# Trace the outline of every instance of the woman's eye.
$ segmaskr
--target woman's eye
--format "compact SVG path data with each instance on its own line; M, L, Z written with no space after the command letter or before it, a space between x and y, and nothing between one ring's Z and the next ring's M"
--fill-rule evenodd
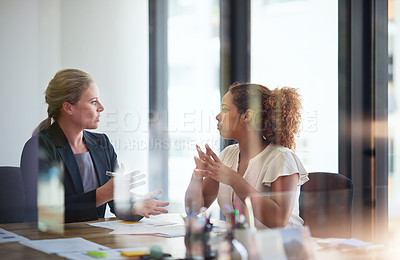
M98 101L92 101L92 105L95 105L97 102Z

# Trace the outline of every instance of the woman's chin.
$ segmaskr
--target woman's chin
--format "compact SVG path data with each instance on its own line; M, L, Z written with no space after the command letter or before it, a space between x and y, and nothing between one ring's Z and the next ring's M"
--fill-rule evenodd
M220 132L220 136L225 139L229 139L227 140L231 139L229 135L228 134L221 131Z
M98 123L96 123L94 124L89 125L84 129L90 129L88 130L93 129L91 130L96 129L98 128Z

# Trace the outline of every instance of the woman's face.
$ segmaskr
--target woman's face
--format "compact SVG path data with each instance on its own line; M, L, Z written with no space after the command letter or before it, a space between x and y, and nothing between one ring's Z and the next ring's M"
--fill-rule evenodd
M221 112L215 117L218 122L217 127L220 132L221 136L226 139L236 139L236 134L239 130L239 122L240 116L238 112L238 108L234 105L232 101L233 97L230 91L222 98L221 105Z
M95 82L91 82L88 87L86 91L84 91L80 99L76 104L72 105L73 114L72 119L73 123L79 127L83 129L96 129L100 120L100 113L105 109L102 105L99 100L99 92Z

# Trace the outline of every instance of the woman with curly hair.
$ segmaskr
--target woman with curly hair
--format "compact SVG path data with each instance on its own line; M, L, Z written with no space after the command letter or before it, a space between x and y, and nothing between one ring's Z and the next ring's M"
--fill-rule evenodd
M299 159L293 151L295 147L295 138L299 129L301 104L299 95L296 89L286 87L279 89L270 90L262 85L247 83L242 84L236 83L230 86L229 90L222 99L221 111L216 117L220 134L224 139L233 139L239 142L225 148L218 157L207 144L205 153L197 145L198 157L194 157L196 165L185 198L186 207L190 210L196 212L203 206L208 207L217 199L222 212L226 217L234 208L243 213L246 196L251 199L255 220L255 224L258 229L281 227L288 228L297 228L303 226L303 221L299 215L299 202L300 186L308 180L308 175Z

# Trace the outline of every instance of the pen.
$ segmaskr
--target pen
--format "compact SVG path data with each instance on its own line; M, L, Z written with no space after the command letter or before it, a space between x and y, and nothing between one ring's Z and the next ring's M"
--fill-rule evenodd
M113 177L117 174L115 172L107 171L106 170L106 175L112 177Z

